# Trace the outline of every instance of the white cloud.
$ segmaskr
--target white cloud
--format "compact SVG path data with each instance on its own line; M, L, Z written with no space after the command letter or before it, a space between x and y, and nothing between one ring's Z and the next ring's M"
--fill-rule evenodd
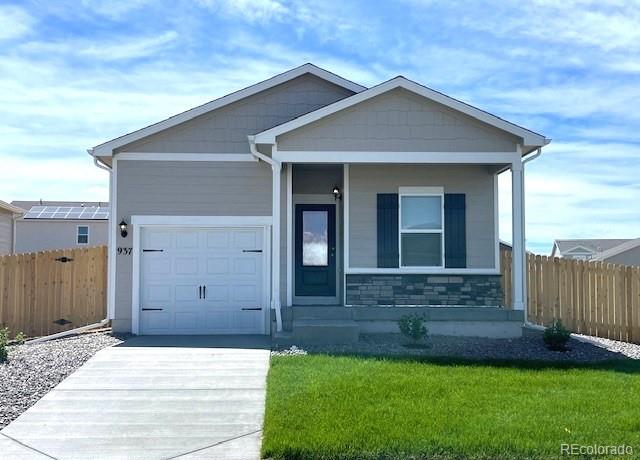
M35 18L26 11L18 6L8 5L0 5L0 40L17 39L31 32L32 29L36 22Z
M0 153L0 162L3 172L0 184L0 198L6 201L21 200L35 200L41 198L45 200L69 200L108 201L108 173L95 167L89 154L75 158L48 158L44 155L33 158L13 156Z
M242 18L250 22L267 22L271 20L281 20L289 11L287 7L282 3L276 0L196 0L202 5L207 7L215 12L219 11L228 15Z

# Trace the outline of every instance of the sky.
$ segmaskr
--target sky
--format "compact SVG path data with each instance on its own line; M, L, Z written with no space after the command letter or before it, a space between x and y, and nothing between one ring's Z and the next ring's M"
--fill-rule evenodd
M308 62L369 87L400 74L554 139L526 169L527 248L546 255L556 238L640 238L640 81L640 1L550 0L478 2L305 0L297 3L283 0L126 0L25 0L13 3L0 0L0 200L108 200L108 174L95 167L85 149ZM510 242L510 176L500 176L500 236Z

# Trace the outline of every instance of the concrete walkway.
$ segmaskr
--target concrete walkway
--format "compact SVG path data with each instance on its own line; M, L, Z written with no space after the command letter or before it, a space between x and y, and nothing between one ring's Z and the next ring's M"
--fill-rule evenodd
M13 460L50 459L68 460L109 459L141 460L152 459L221 459L246 460L259 459L269 355L267 338L203 338L142 337L132 339L119 346L102 350L13 422L0 432L0 458Z

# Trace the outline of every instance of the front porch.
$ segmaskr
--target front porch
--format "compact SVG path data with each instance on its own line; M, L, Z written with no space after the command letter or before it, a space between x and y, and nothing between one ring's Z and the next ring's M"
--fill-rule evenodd
M520 310L510 310L500 307L468 307L434 306L395 307L361 306L352 308L341 306L301 306L281 307L283 330L273 336L274 343L281 346L305 343L320 344L335 344L356 342L361 334L386 334L398 332L397 322L402 316L415 313L424 316L430 335L471 336L493 338L513 338L521 335L524 318L524 312ZM272 317L275 322L275 311Z

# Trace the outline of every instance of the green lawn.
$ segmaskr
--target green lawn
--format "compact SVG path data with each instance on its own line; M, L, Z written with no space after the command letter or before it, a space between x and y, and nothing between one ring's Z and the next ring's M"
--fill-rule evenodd
M262 452L266 458L311 460L316 459L477 459L572 458L560 455L560 444L613 445L625 444L633 447L635 458L640 458L640 363L628 361L595 365L552 365L540 363L456 362L450 360L426 361L309 355L293 357L273 357L268 379L267 403Z

